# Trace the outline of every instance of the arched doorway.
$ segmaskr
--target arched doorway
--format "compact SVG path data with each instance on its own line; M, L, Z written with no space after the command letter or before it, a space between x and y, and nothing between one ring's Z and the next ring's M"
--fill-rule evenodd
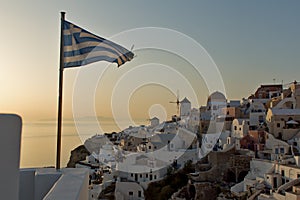
M236 182L236 177L235 173L230 170L227 171L226 181L229 182Z
M244 178L248 173L248 171L241 171L238 176L238 182L240 182L244 180Z
M189 199L194 199L196 194L196 190L194 185L192 184L190 184L188 188L188 195Z

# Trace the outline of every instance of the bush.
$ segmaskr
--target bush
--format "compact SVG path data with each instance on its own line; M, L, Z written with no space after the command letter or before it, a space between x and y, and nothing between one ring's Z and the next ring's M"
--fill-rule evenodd
M187 174L193 172L194 172L194 166L192 165L192 161L189 161L185 164L184 168L172 174L170 172L163 180L155 182L150 183L146 191L145 192L145 199L150 200L165 199L169 199L173 193L177 191L188 183L188 178Z
M159 197L159 199L163 200L168 199L169 199L170 196L175 192L177 191L175 190L169 185L165 186L164 186L161 191Z

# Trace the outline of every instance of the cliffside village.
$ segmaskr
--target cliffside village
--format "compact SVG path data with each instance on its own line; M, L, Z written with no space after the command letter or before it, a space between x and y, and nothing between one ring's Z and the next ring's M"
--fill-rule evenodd
M191 102L186 98L179 102L180 108L178 115L174 115L171 120L162 122L156 117L150 119L150 126L129 127L118 133L96 135L86 140L84 145L90 153L85 159L77 162L74 167L84 167L90 169L90 199L109 199L109 195L117 199L153 199L148 191L155 183L162 183L168 176L170 181L177 172L185 168L190 163L193 170L187 173L187 184L173 192L175 186L171 188L163 187L159 192L167 193L169 199L256 199L260 200L275 199L300 200L300 84L295 81L287 85L279 84L261 85L256 91L247 98L240 100L229 100L220 92L216 91L209 96L206 105L196 109L191 107Z

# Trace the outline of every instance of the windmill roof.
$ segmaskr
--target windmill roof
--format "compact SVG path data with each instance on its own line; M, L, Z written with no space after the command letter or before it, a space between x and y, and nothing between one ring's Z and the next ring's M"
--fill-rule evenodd
M186 97L179 103L190 103L190 102Z

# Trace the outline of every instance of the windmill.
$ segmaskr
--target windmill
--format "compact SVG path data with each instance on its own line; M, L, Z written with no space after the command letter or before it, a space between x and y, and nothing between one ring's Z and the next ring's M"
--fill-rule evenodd
M168 103L176 103L177 107L177 116L179 116L179 107L180 103L179 98L179 92L177 89L177 100L175 101L171 101Z

